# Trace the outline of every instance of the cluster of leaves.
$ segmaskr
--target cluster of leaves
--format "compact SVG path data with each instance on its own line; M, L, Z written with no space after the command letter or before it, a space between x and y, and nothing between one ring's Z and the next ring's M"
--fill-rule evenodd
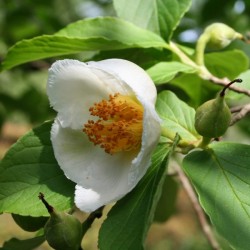
M156 84L160 93L157 100L156 109L163 121L162 126L167 129L170 136L167 141L163 138L154 153L150 169L134 190L113 206L99 233L99 249L142 249L148 228L152 222L165 179L169 157L175 148L184 145L193 145L193 141L198 141L202 138L195 130L194 125L195 107L199 106L203 101L213 96L219 88L200 75L199 69L193 60L194 50L170 42L176 28L191 4L191 0L140 1L130 0L114 0L114 6L118 17L103 17L81 20L73 23L52 35L43 35L27 40L22 40L10 48L5 59L0 66L2 71L10 69L21 64L41 59L69 55L86 51L95 51L92 56L93 60L117 57L131 60L145 68ZM250 213L250 200L247 193L250 183L250 167L248 163L250 156L250 146L236 143L220 142L210 145L207 149L194 151L186 156L183 163L183 169L191 180L199 196L201 204L210 218L217 231L236 249L247 249L250 229L249 217ZM55 160L50 139L51 122L47 122L32 131L20 139L8 152L0 164L0 212L37 217L48 216L46 209L41 204L37 197L38 192L44 193L51 204L59 210L67 210L73 207L74 184L66 178ZM217 77L227 77L231 79L239 76L245 80L243 87L248 88L247 80L250 78L248 57L240 50L235 49L205 54L205 64L211 74ZM42 235L33 239L17 243L19 247L22 243L26 249L31 249L40 244L44 239ZM13 249L14 241L5 243L2 249L8 249L10 243ZM231 94L230 99L237 100L236 96ZM182 97L185 102L179 99L177 94ZM181 138L175 137L176 133Z

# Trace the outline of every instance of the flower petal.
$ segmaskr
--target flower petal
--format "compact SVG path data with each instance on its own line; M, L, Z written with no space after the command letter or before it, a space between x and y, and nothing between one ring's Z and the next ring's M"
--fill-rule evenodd
M75 196L75 203L78 208L83 211L87 213L94 211L100 207L104 204L102 199L101 198L100 194L97 193L91 189L86 189L78 185L76 185Z
M60 166L68 178L85 188L92 188L94 191L99 192L104 189L105 190L109 189L120 194L120 189L128 188L128 178L127 178L132 160L136 157L137 153L135 152L126 152L118 153L113 155L107 154L104 150L90 142L87 137L83 132L67 128L63 128L60 124L60 122L57 118L52 126L51 137L55 156Z
M96 62L88 62L88 65L95 67L98 69L102 69L115 75L116 75L129 85L133 90L137 96L143 96L147 101L152 103L155 104L157 93L154 84L151 79L148 75L142 68L135 64L129 61L121 59L109 59L105 60Z
M150 165L151 163L151 159L152 153L158 142L160 137L161 131L161 127L160 125L161 121L158 115L155 110L154 106L150 103L145 102L145 100L140 100L144 108L143 128L142 141L141 149L139 153L135 159L132 162L129 175L129 182L135 183L136 178L137 179L141 179Z
M89 109L94 103L104 99L108 99L110 94L114 94L118 92L122 94L128 95L132 93L131 88L119 78L103 70L98 70L79 61L67 59L55 62L49 70L49 74L47 88L47 92L51 106L58 112L58 117L63 127L70 127L74 129L81 129L84 123L90 118Z
M105 204L118 200L132 190L145 173L151 162L151 154L158 141L160 134L160 120L154 108L154 104L156 97L156 90L152 81L142 69L133 63L124 60L116 59L111 59L96 63L92 62L88 65L75 60L65 60L57 62L51 66L47 90L51 104L58 113L51 131L51 138L55 156L60 166L68 178L77 183L75 200L78 207L86 212L92 211ZM116 93L133 96L135 94L138 100L144 106L142 143L140 152L136 151L120 152L113 155L108 154L101 148L90 142L86 134L82 132L83 125L90 118L89 109L94 103L104 99L108 99L108 95Z

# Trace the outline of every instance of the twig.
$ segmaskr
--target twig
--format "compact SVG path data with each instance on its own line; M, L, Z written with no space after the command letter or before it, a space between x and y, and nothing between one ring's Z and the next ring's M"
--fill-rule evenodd
M240 111L241 111L244 106L242 104L241 106L237 106L233 107L230 109L231 113L236 113Z
M189 65L194 68L197 72L197 73L202 79L211 81L212 82L217 85L225 86L230 82L232 81L227 78L219 78L211 74L208 70L204 65L199 65L197 64L178 47L174 42L170 42L169 45L168 49L170 50L178 56L182 63ZM250 96L250 90L249 90L235 86L236 85L232 85L228 88L235 92L244 94L248 96Z
M82 235L84 236L85 234L91 226L95 219L97 218L101 218L103 209L104 209L104 206L103 206L98 209L92 212L82 224Z
M175 170L181 183L187 194L190 199L193 206L197 215L203 231L207 239L211 246L214 250L218 250L221 249L215 237L207 220L204 212L200 205L195 192L190 182L187 177L177 163L176 165L175 163L174 168Z
M235 107L231 109L232 114L233 113L237 113L235 114L234 114L230 124L230 126L234 125L235 123L239 121L243 118L249 113L250 113L250 104L246 104L246 105Z
M227 78L223 78L221 79L216 77L212 75L211 75L208 80L212 81L215 84L223 86L225 86L231 81ZM250 90L249 90L235 86L236 85L232 85L228 88L234 91L235 92L244 94L250 96Z

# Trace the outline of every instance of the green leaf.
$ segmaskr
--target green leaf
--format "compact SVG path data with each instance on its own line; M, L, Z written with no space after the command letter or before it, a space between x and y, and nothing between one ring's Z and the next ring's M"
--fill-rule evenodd
M250 90L250 70L248 70L242 73L238 76L236 77L242 79L242 83L234 83L234 86L237 87ZM235 91L228 91L226 97L228 99L239 100L243 100L241 99L246 98L246 95L234 92Z
M188 65L178 62L161 62L156 64L147 70L147 72L156 84L162 84L167 82L173 79L179 72L190 73L194 73L196 70L192 67Z
M183 140L191 142L195 141L200 138L194 127L195 110L179 99L173 92L169 91L162 91L158 96L156 104L156 109L159 115L162 120L162 126L164 130L170 137L178 133Z
M48 217L39 217L23 216L16 214L12 214L12 217L17 225L21 227L24 230L29 232L33 232L37 231L44 226L48 219Z
M39 191L40 192L44 193L49 203L58 210L65 210L71 208L73 203L74 188L75 184L67 179L58 165L54 155L50 139L50 134L51 122L48 122L35 129L28 133L20 139L11 148L0 163L0 212L14 213L22 215L39 216L48 216L47 210L38 198Z
M249 248L250 229L250 198L249 194L250 184L250 146L241 144L222 142L219 143L211 144L208 150L200 151L195 151L186 156L183 163L184 170L191 180L198 194L202 206L205 210L218 232L236 249L240 249L244 250Z
M140 28L130 23L117 18L107 17L100 17L102 18L86 19L71 24L65 28L53 35L45 35L33 38L34 39L24 40L19 42L11 48L2 64L2 69L8 69L23 63L40 59L76 53L86 50L88 51L93 50L113 50L129 48L149 48L153 47L158 48L165 48L168 46L161 37L149 31Z
M173 32L179 23L185 13L191 5L192 0L128 0L114 0L114 6L118 16L135 24L141 27L152 31L162 36L165 40L169 41L171 37Z
M21 240L14 238L10 239L9 241L5 242L2 248L0 248L0 250L21 250L19 249L26 250L31 250L35 249L45 241L45 237L43 236L37 236L37 237L29 239Z
M170 176L166 176L162 189L162 192L158 202L157 205L155 212L154 219L155 222L166 222L169 217L174 213L176 205L176 201L178 192L178 185L176 181Z
M209 53L205 55L205 64L211 73L220 78L226 77L230 79L234 79L235 78L241 73L247 70L249 66L249 62L248 58L242 51L238 50L229 50L231 51L227 51L219 52Z
M159 62L160 61L166 61L170 59L171 55L172 55L170 51L164 50L160 50L156 48L146 48L148 49L142 48L134 48L130 49L118 50L108 51L104 51L100 52L93 57L92 56L91 60L96 61L112 58L119 58L131 61L139 65L143 68L146 69Z
M107 250L114 249L118 250L129 249L135 249L139 250L143 249L143 243L149 226L152 221L157 202L161 193L162 186L165 178L166 166L171 150L167 144L160 144L153 155L151 166L146 174L133 191L131 192L113 206L102 226L99 235L99 248L102 250Z

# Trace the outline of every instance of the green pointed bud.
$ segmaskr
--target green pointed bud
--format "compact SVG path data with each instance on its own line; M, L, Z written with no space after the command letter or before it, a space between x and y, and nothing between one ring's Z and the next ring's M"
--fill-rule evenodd
M81 245L82 237L82 226L79 220L72 215L68 214L64 212L57 212L53 207L48 204L44 198L44 195L40 192L39 197L42 201L50 214L50 218L45 225L44 230L46 239L49 245L53 248L57 250L79 250Z
M230 44L233 40L238 39L243 39L243 35L235 31L235 30L228 26L222 23L213 23L206 28L204 32L209 38L208 43L209 47L216 49L219 49L224 48Z
M216 98L208 101L203 104L196 110L195 119L195 127L198 133L203 136L209 138L216 138L222 136L226 131L230 125L231 119L231 112L228 106L225 101L224 97L225 95L225 91L229 86L235 82L242 82L242 80L240 79L236 79L225 86L223 90L218 94Z

